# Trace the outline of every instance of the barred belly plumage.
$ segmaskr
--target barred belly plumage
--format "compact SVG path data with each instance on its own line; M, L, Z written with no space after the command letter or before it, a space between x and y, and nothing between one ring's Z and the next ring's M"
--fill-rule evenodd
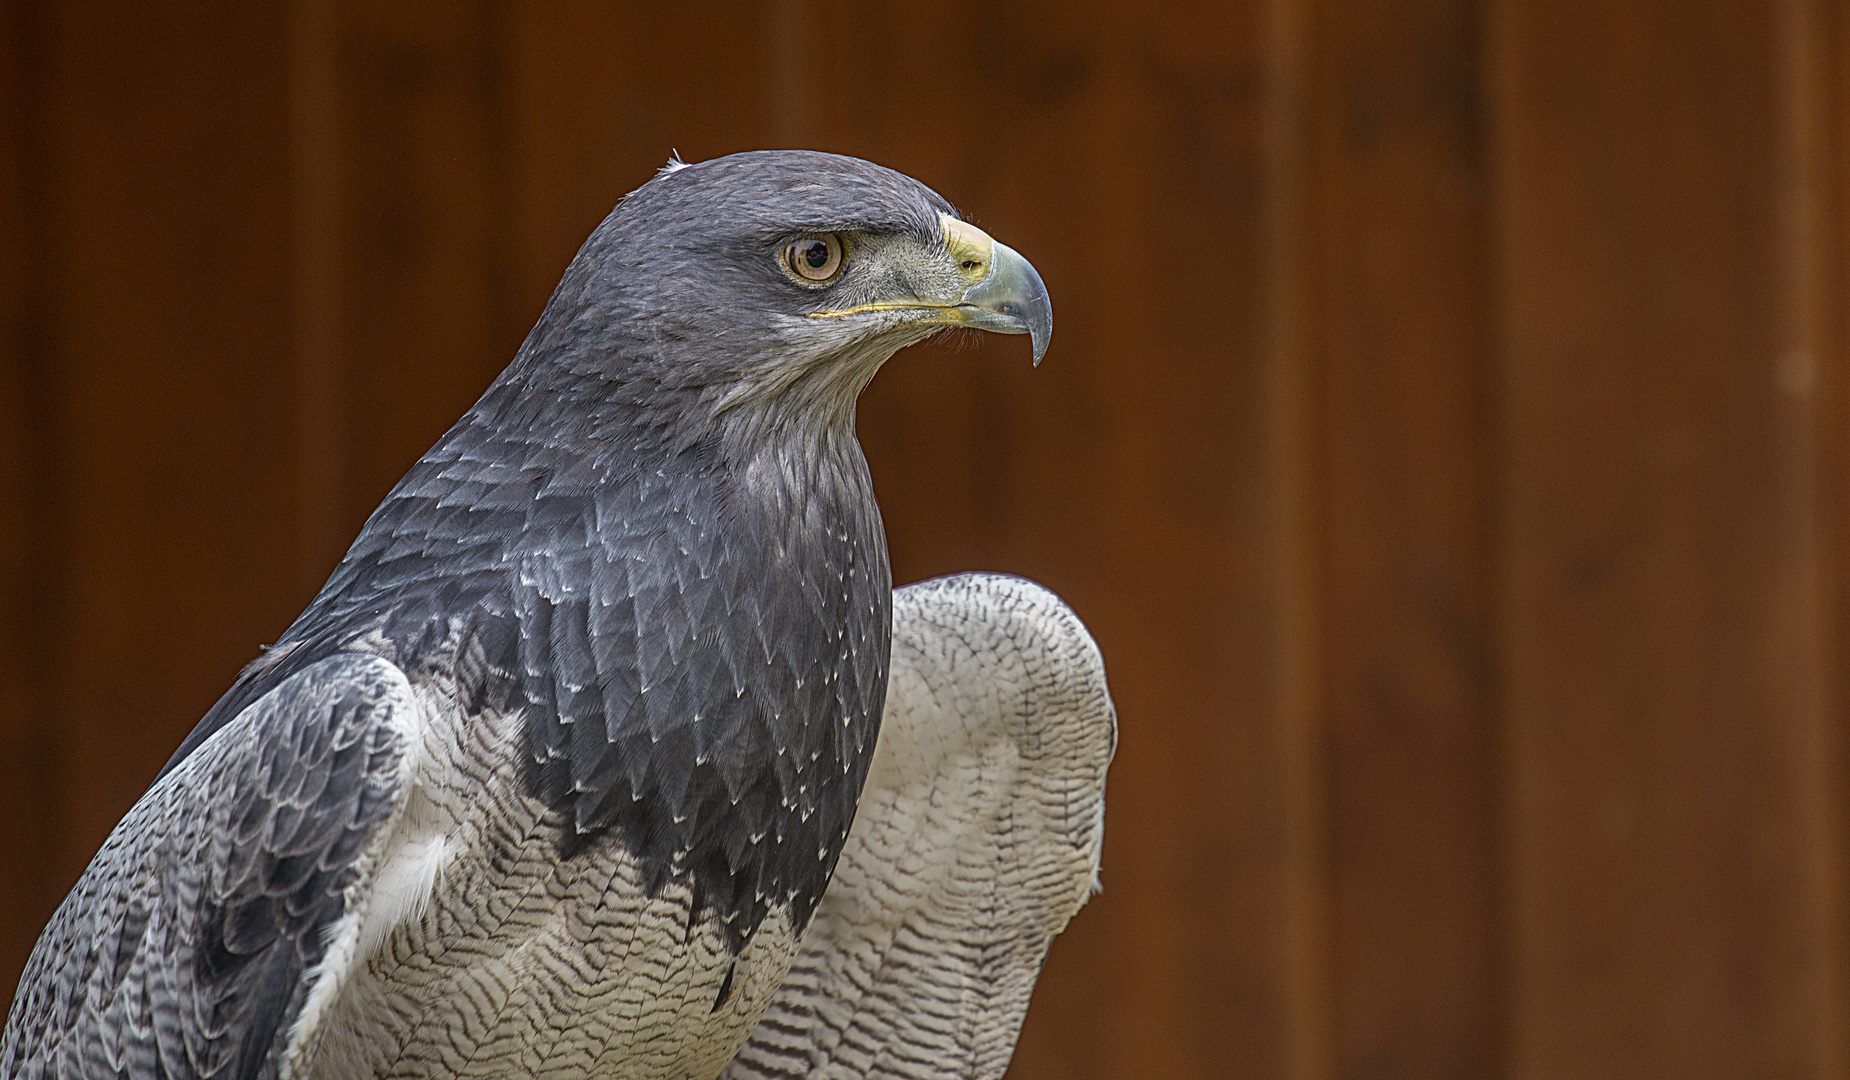
M710 911L690 925L691 891L674 883L648 898L633 857L609 836L564 860L556 849L563 821L521 790L517 757L523 746L517 713L484 718L459 742L455 726L427 725L416 789L385 852L353 967L314 1031L304 1031L314 1080L449 1077L620 1077L626 1080L689 1080L714 1076L746 1035L784 976L796 946L785 911L776 907L736 958Z

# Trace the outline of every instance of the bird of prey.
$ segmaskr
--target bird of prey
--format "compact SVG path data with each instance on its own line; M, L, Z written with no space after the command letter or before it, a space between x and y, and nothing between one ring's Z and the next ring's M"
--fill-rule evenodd
M894 1009L943 1014L960 980L1037 970L1046 940L1072 912L1075 866L1094 866L1110 707L1090 639L1051 597L1013 579L972 578L902 591L897 620L881 521L853 425L857 394L894 351L954 326L1030 335L1037 363L1052 331L1048 295L1033 267L912 178L850 157L776 150L671 166L623 200L586 241L512 363L389 494L310 606L208 712L93 860L32 951L0 1044L0 1076L318 1080L358 1077L586 1077L704 1080L724 1070L777 996L784 1026L873 1047L941 1046L986 1069L997 1034L919 1042ZM871 767L936 770L965 806L946 815L899 776L878 781L883 799L837 906L822 906ZM1077 770L1044 763L1018 712L1039 707L1076 738ZM906 844L903 830L936 814L947 833L989 829L963 848ZM908 962L942 945L949 974L882 977L868 957ZM888 987L867 1026L831 1010L853 986ZM875 755L884 708L907 718L890 754ZM1015 926L1014 961L994 962L984 943ZM970 934L932 920L948 913L998 920ZM889 661L895 634L903 649L889 701ZM885 912L891 928L853 925L860 914ZM1022 805L996 806L996 785L1009 784ZM1076 856L1042 852L1056 833Z

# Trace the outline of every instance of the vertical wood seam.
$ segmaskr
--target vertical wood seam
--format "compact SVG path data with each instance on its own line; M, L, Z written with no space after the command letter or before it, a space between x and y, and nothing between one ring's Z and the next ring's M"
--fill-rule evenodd
M1787 0L1780 7L1783 86L1779 88L1786 120L1782 256L1786 276L1786 351L1776 375L1786 396L1794 398L1783 450L1797 475L1790 479L1796 567L1792 616L1805 624L1792 628L1804 653L1795 662L1795 678L1803 681L1795 701L1809 730L1814 844L1818 962L1816 1055L1820 1076L1844 1077L1842 906L1842 815L1844 563L1844 425L1843 276L1841 145L1841 30L1834 6L1820 0Z
M528 331L519 297L517 223L522 220L521 205L526 196L519 157L522 101L518 89L517 58L510 53L519 34L518 15L509 0L486 0L482 22L485 38L481 45L485 122L485 165L488 191L487 281L494 317L489 329L497 365L509 364Z
M1508 707L1507 618L1510 575L1508 547L1508 488L1505 366L1508 354L1505 235L1502 228L1506 178L1505 126L1511 97L1508 0L1477 0L1472 25L1478 117L1478 169L1482 186L1477 227L1478 266L1484 279L1479 289L1477 414L1480 426L1478 515L1485 677L1480 707L1485 731L1489 859L1487 1008L1491 1027L1486 1034L1488 1058L1494 1077L1516 1077L1514 1052L1515 958L1513 935L1514 818L1511 792L1515 776Z
M1494 858L1491 934L1494 1025L1491 1052L1498 1076L1511 1080L1526 1074L1519 1069L1520 959L1517 946L1516 786L1519 780L1509 702L1510 637L1509 615L1514 576L1510 543L1510 462L1507 369L1510 354L1508 217L1509 121L1515 93L1513 0L1482 0L1478 26L1479 84L1483 102L1483 268L1488 280L1484 289L1482 410L1485 421L1485 461L1484 562L1486 577L1486 654L1490 674L1485 703L1489 732Z
M1307 103L1314 0L1269 0L1266 8L1264 145L1265 155L1266 357L1272 444L1273 552L1277 641L1276 708L1285 765L1288 1075L1295 1080L1327 1080L1332 1074L1329 956L1330 907L1327 740L1320 696L1321 658L1319 505L1321 489L1316 450L1318 421L1309 326L1305 207L1309 131Z
M20 284L18 340L22 398L28 407L21 423L25 563L16 619L27 630L18 640L33 652L23 685L16 687L26 750L25 774L40 778L31 819L12 832L18 846L9 855L9 865L22 871L55 866L69 827L64 790L70 783L60 716L65 704L56 688L69 660L70 622L68 618L69 567L61 555L70 517L65 447L65 374L60 368L52 321L58 270L55 118L53 114L53 14L42 4L23 2L10 5L6 16L13 20L19 119ZM70 884L57 873L27 872L9 885L16 890L13 914L25 920L20 939L30 944ZM25 955L21 954L6 962L4 990L8 1001Z
M298 532L297 572L302 589L312 595L344 550L340 512L345 489L346 438L343 411L338 165L338 96L333 0L292 0L288 26L293 272Z

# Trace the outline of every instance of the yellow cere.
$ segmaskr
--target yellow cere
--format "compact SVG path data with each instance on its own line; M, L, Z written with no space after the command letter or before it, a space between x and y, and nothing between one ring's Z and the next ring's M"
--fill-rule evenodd
M993 261L994 241L987 233L973 225L942 213L941 220L947 249L958 262L962 271L972 283L983 280L988 274Z

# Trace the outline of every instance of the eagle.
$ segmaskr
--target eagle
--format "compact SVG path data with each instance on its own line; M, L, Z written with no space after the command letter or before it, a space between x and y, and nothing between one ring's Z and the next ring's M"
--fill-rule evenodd
M1051 337L1051 302L1034 267L911 177L859 159L805 151L759 151L669 167L622 200L582 246L512 363L388 494L311 604L211 708L105 842L31 952L0 1042L0 1076L271 1080L371 1077L616 1077L639 1080L832 1076L993 1077L1005 1068L1046 948L1095 885L1114 720L1096 645L1058 597L1017 577L967 574L894 591L879 510L854 427L857 396L890 355L952 327L1029 335L1037 364Z

